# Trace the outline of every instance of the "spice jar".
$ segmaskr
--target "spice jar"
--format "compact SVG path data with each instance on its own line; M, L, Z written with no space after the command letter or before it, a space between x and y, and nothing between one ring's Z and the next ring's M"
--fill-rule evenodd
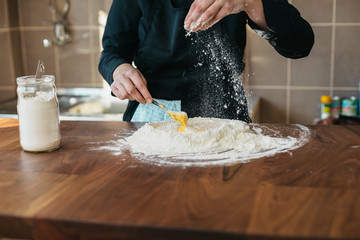
M331 117L331 106L332 100L331 96L324 95L322 96L321 97L321 119L326 119L330 117Z
M31 152L47 152L59 149L61 136L60 132L59 107L57 96L57 90L55 84L55 77L51 75L44 75L40 78L35 80L35 76L23 76L17 78L17 96L18 94L17 108L19 120L20 142L23 150Z

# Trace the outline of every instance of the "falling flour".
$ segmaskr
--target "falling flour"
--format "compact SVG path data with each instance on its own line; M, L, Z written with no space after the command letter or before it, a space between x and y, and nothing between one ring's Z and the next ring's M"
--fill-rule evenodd
M306 143L310 135L310 131L307 127L300 125L287 125L290 131L292 136L282 136L279 131L263 126L255 124L248 124L242 121L213 118L191 118L188 122L188 126L185 132L178 132L178 123L174 121L147 123L130 136L124 137L120 137L117 141L109 143L114 146L105 146L97 149L115 150L114 153L120 155L126 150L130 150L131 155L138 160L159 165L192 166L225 165L230 165L239 162L246 162L252 159L259 158L289 151L300 147Z
M229 36L227 32L222 30L220 25L215 25L206 31L199 31L188 36L192 51L191 58L194 62L194 67L187 70L185 75L189 82L186 99L191 99L191 101L182 102L182 106L189 116L206 117L213 117L227 119L239 119L247 122L251 121L248 115L247 101L243 84L243 74L244 64L242 60L244 52L234 42Z

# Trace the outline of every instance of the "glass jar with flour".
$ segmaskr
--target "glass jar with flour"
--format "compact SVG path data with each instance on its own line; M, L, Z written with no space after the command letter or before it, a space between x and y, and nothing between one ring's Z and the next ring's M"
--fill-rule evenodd
M23 150L31 152L49 152L59 148L61 136L60 131L59 106L57 96L57 90L55 84L55 77L51 75L45 75L35 79L35 76L23 76L17 78L17 96L18 94L17 108L19 119L20 143Z

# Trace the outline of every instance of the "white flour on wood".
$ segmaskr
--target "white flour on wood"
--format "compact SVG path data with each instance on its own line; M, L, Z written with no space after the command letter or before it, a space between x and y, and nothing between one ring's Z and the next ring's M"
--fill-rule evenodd
M130 150L130 154L137 159L141 161L162 165L191 166L228 165L240 162L246 162L252 159L259 158L289 151L300 147L306 143L310 135L310 131L307 127L300 125L288 125L284 128L290 128L291 136L282 136L279 131L263 126L256 124L250 124L237 120L232 120L213 118L191 118L188 122L188 126L185 132L178 132L179 125L176 121L147 123L130 136L121 138L114 142L112 142L113 146L105 146L101 149L112 150L118 149L114 154L120 154L126 150Z

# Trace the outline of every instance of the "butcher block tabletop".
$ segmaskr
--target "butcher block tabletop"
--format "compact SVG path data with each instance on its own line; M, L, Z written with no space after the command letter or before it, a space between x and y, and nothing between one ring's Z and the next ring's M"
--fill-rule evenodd
M29 153L22 150L19 141L18 120L0 118L0 238L14 238L44 240L55 239L192 239L360 239L360 126L329 126L319 125L307 126L311 131L309 141L300 148L270 156L258 158L245 163L236 163L227 166L217 165L190 167L157 165L136 159L128 150L118 155L110 143L117 140L123 129L135 130L141 127L142 123L61 121L61 148L51 153ZM282 125L267 124L281 129Z

